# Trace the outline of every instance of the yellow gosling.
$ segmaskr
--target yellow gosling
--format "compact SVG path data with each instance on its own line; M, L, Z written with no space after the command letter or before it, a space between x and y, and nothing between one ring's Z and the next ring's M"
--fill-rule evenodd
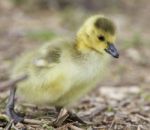
M18 84L17 89L17 94L19 98L27 102L32 103L39 105L45 104L59 106L66 106L70 105L83 96L93 88L100 80L103 77L105 68L107 69L107 64L109 60L109 56L106 54L110 54L114 57L118 59L119 55L114 45L116 38L116 31L114 23L108 18L100 15L96 15L87 19L81 27L74 38L74 39L65 38L61 38L44 44L40 48L28 53L23 55L20 59L18 59L14 69L12 73L12 79L21 74L28 74L28 79L23 81Z

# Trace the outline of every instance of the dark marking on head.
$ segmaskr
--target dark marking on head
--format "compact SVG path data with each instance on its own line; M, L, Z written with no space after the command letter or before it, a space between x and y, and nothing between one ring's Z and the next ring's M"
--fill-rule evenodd
M104 31L109 33L113 35L114 35L116 30L115 26L113 22L106 18L98 18L95 23L95 27L100 28L98 29L103 29Z

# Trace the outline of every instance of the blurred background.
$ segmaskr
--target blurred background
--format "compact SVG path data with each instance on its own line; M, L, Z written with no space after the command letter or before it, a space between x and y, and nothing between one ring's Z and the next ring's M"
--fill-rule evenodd
M24 51L31 49L31 50L45 41L50 40L58 36L67 36L75 34L78 29L86 18L94 14L103 14L110 17L114 20L117 25L117 33L118 37L117 42L119 50L121 55L119 60L113 60L113 66L111 70L114 77L108 78L106 84L123 85L136 85L141 86L150 84L150 49L149 51L150 43L150 36L149 38L150 30L149 26L150 16L149 12L150 10L150 2L146 0L131 0L133 1L128 0L124 1L125 0L104 0L106 1L100 0L99 1L93 0L32 0L6 0L4 1L0 1L0 59L1 63L0 68L0 80L4 80L8 77L4 73L9 67L9 62L11 62L17 57ZM107 82L109 78L110 82Z
M106 78L100 83L101 88L95 88L99 91L95 91L95 89L91 95L95 98L101 96L106 99L107 99L107 103L113 104L111 100L117 101L116 106L119 101L124 101L128 98L131 97L130 103L136 101L138 98L138 105L144 107L138 110L141 111L150 118L150 102L150 36L149 38L150 30L150 1L146 0L77 0L4 0L0 2L0 81L5 81L9 79L9 71L12 65L16 58L20 56L21 53L34 49L42 44L42 43L60 36L67 36L74 35L80 26L84 21L88 17L94 14L103 14L112 18L115 22L117 26L117 44L120 54L120 58L117 60L112 60L112 63L110 67L110 71ZM0 93L0 98L4 98L4 95Z

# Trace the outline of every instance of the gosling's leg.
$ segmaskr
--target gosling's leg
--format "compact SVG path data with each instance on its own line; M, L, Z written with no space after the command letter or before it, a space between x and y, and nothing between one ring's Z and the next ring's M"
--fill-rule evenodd
M24 121L24 118L18 115L17 114L14 110L15 104L15 99L16 87L12 87L11 89L10 87L10 94L8 100L8 102L6 108L6 112L10 119L11 119L15 122L13 123L22 122Z

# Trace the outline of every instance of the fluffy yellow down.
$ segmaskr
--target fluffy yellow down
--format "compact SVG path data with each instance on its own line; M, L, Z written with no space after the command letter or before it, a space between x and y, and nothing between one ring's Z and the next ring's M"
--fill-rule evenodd
M11 75L12 79L21 74L27 74L28 78L22 82L18 83L17 90L17 96L21 99L27 102L32 103L39 105L47 104L45 105L65 106L70 105L83 96L93 88L100 80L104 75L107 68L107 64L109 60L109 55L103 50L108 47L106 41L113 43L115 42L115 35L114 24L109 19L104 17L105 16L97 15L89 18L85 22L81 27L75 37L71 39L67 38L60 38L56 40L51 41L44 44L40 47L31 52L26 53L18 59L17 58L16 64ZM97 23L103 21L110 26L110 30L106 28L101 27L96 25ZM106 40L101 42L98 38L99 35L103 35Z

